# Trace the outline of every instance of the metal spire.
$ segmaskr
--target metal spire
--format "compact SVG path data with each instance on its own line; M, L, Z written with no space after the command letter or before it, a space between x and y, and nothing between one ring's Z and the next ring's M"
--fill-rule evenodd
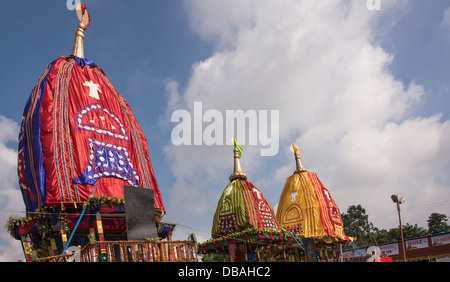
M296 163L296 169L294 173L299 173L308 171L303 167L303 166L301 162L301 158L302 158L300 154L297 146L296 145L292 145L290 148L291 151L294 152L294 155Z
M77 3L76 6L76 13L78 18L80 22L77 27L77 30L75 34L74 47L73 45L72 55L77 57L84 58L84 45L85 31L87 27L90 23L90 17L88 12L84 5L85 4Z
M230 182L236 179L241 179L246 180L247 178L246 174L242 171L240 160L240 155L239 151L235 145L233 152L234 152L234 170L233 174L229 177Z

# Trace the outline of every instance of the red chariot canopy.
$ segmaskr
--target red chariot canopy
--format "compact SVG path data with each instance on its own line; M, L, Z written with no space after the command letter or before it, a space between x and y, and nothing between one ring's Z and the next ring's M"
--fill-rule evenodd
M91 60L84 58L84 35L86 27L90 25L90 17L83 3L81 7L77 6L77 15L80 21L77 28L72 56L58 58L49 64L33 89L24 110L19 138L18 175L24 201L28 212L32 212L41 207L56 205L64 205L87 201L93 190L97 186L94 196L109 197L123 199L123 185L137 186L154 190L154 205L156 210L164 212L164 206L150 159L146 139L127 102L117 91L100 68Z
M19 181L27 211L33 211L42 206L64 203L86 202L94 187L98 186L95 195L123 199L123 185L136 186L153 189L155 198L155 209L163 211L164 207L151 164L146 139L136 120L126 100L119 94L99 67L91 60L72 56L58 58L49 65L34 88L24 111L19 139L19 163L18 167Z

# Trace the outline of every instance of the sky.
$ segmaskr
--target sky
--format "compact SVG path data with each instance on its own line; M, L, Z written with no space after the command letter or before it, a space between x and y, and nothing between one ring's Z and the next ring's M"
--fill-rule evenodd
M213 216L219 199L233 170L233 148L226 139L226 111L256 112L260 127L248 127L249 134L239 140L243 148L241 164L250 181L263 193L275 211L285 182L295 169L294 156L288 149L293 143L299 147L304 168L314 172L328 189L343 214L350 205L361 204L372 223L381 230L398 227L398 214L390 196L395 193L407 198L402 207L402 222L426 228L429 215L434 212L450 215L450 92L450 3L446 0L379 0L380 7L370 7L366 0L226 0L183 0L129 1L84 0L92 19L85 38L85 56L96 63L130 105L148 141L150 157L167 212L164 220L178 224L174 234L174 239L186 239L189 233L195 233L200 242L209 239ZM70 55L78 21L69 1L41 1L21 0L5 2L0 9L1 56L0 97L0 225L4 226L10 216L23 217L24 206L17 180L17 138L23 109L33 87L49 62L61 56ZM192 120L199 120L203 127L192 128L192 145L174 145L173 132L181 122L173 117L180 110L189 113ZM0 232L0 261L15 261L24 258L20 245L3 228ZM206 130L212 123L204 113L213 113L222 120L215 143L210 145L205 138L194 146L195 129ZM275 136L277 148L269 157L260 152L268 145L260 135L264 129ZM250 142L250 134L259 134L255 144ZM264 112L269 113L269 123L264 124ZM280 119L270 119L275 110ZM201 112L193 106L201 104Z

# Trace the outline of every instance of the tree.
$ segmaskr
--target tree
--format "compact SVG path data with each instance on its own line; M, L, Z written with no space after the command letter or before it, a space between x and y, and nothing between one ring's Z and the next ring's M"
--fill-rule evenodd
M224 260L224 255L220 254L217 254L210 253L203 255L202 262L223 262Z
M373 237L377 245L383 244L387 244L392 242L392 235L389 231L385 229L381 229L381 230L376 227L375 227L373 231Z
M422 237L424 237L428 235L428 230L418 226L417 224L411 225L408 223L405 225L403 225L403 229L404 237L405 240L410 239ZM398 230L399 230L399 228L395 228ZM401 236L400 239L398 240L401 240Z
M400 227L395 227L397 228L392 228L388 230L384 229L379 230L378 228L374 228L374 237L378 245L392 243L401 241L401 236ZM405 240L427 236L429 234L427 230L421 227L416 224L411 226L408 222L407 224L402 226Z
M348 207L347 214L343 213L341 215L344 225L345 235L356 238L355 244L359 247L363 247L378 244L378 245L401 241L401 233L399 227L388 229L379 229L372 224L368 219L368 215L366 215L366 210L360 205L353 205ZM434 234L450 232L450 226L447 224L448 218L445 214L433 213L429 216L428 223L428 230L424 228L420 227L416 224L412 225L408 223L402 225L405 240L423 237Z
M445 214L436 213L432 213L429 217L428 221L428 232L431 234L436 234L440 233L449 232L450 230L450 226L447 224L448 218Z
M368 215L366 215L366 210L360 205L353 205L348 207L347 214L341 214L344 225L344 230L347 236L356 238L355 243L358 246L364 246L373 245L373 241L372 237L371 232L375 230L372 223L368 219Z

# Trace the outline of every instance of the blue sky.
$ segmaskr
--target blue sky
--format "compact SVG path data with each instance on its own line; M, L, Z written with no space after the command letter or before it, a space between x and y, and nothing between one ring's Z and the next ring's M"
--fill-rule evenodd
M449 215L450 183L448 172L450 165L449 79L450 67L450 4L445 0L424 1L416 0L381 0L381 11L369 11L364 0L319 2L315 1L210 1L190 0L127 1L85 0L92 19L85 38L85 56L101 67L115 87L128 101L148 140L151 159L167 211L166 220L179 223L176 233L182 240L194 231L200 239L208 239L215 207L232 171L232 146L173 146L170 133L176 124L170 122L171 114L178 109L192 110L194 101L202 101L204 110L279 110L279 153L271 157L260 157L259 146L243 146L242 168L275 209L285 181L296 168L288 148L293 143L299 145L305 168L316 173L331 193L343 213L349 205L360 204L366 208L370 220L379 228L397 227L396 209L389 197L394 193L406 196L402 221L425 227L429 213L440 212ZM0 175L0 218L3 224L10 215L19 216L23 206L16 177L17 137L22 111L31 90L48 63L62 55L70 55L77 23L75 12L67 10L66 1L21 1L4 2L0 10L2 42L0 49L2 55L0 119L0 162L4 168ZM0 231L0 261L21 259L20 244Z

